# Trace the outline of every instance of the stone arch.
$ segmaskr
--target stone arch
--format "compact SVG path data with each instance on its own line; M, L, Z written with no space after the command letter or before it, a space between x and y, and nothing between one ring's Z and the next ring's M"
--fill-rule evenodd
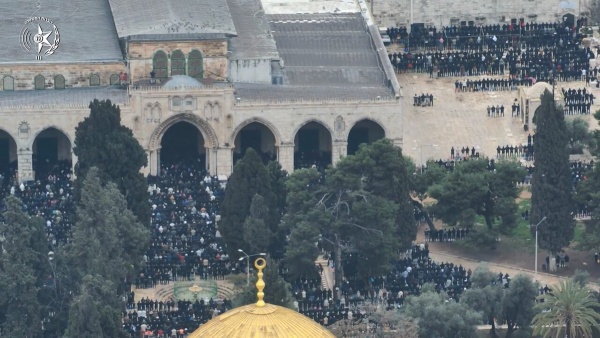
M31 139L30 149L32 148L36 138L43 132L49 129L54 129L62 133L68 139L71 146L72 148L73 146L73 141L71 135L70 135L62 128L55 125L48 125L43 127L34 133L32 138Z
M58 90L60 90L65 89L66 85L65 77L62 75L59 74L54 77L54 88Z
M65 168L72 168L73 156L73 143L67 132L55 126L46 126L35 133L31 145L33 170L37 179L45 177L58 166ZM45 137L41 137L44 133L48 133Z
M269 121L263 118L259 117L253 117L243 121L239 124L237 126L232 133L228 143L233 146L236 138L238 134L243 128L252 123L258 123L263 125L270 130L273 135L275 139L275 145L278 146L282 144L282 138L280 133L276 126Z
M308 124L313 122L321 125L329 132L332 142L335 140L335 135L332 130L330 126L326 123L319 119L313 118L312 118L302 122L298 127L296 127L291 135L291 140L289 140L293 143L298 131Z
M197 115L183 113L170 117L158 126L152 133L148 146L150 150L155 150L159 149L162 138L164 134L170 127L179 122L187 122L197 127L208 146L213 149L218 147L218 141L214 129L205 121Z
M366 143L368 144L387 137L388 135L384 126L376 120L371 118L362 118L358 120L348 129L346 138L348 146L347 147L347 154L350 155L354 154L359 148L360 144Z
M294 131L292 142L294 145L294 168L297 169L314 166L321 170L325 168L333 163L333 150L335 137L329 125L317 119L311 119L303 121ZM314 124L314 128L308 128L310 124Z
M18 139L11 133L6 129L0 128L0 174L5 176L12 175L11 168L14 170L18 169ZM12 167L13 163L17 163L17 167ZM8 179L4 183L8 184ZM0 182L0 186L3 184Z
M15 86L14 82L15 82L13 77L9 75L5 75L2 80L3 86L3 90L6 91L13 91Z

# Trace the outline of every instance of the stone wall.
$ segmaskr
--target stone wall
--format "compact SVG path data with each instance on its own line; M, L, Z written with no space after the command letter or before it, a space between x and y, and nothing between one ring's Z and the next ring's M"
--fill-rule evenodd
M518 19L522 18L527 22L555 22L561 20L562 15L569 13L577 15L586 11L586 0L473 0L467 1L445 0L371 0L370 5L377 24L382 27L401 26L409 26L411 15L411 2L413 6L412 11L414 23L423 23L427 25L444 26L454 23L460 24L460 21L472 21L483 24L494 24L508 22L512 19Z
M14 90L29 90L34 89L34 78L39 75L44 76L46 89L54 89L55 76L62 75L65 79L65 88L80 87L88 87L90 83L89 79L91 74L95 74L99 75L102 86L109 85L111 75L116 74L126 70L124 62L105 63L67 64L57 64L40 62L33 64L24 64L0 65L0 91L4 90L3 85L5 76L11 76L14 80Z
M227 46L227 40L221 40L174 41L158 41L128 42L127 49L128 58L130 63L130 73L132 81L136 81L149 78L149 74L153 68L152 60L155 53L159 51L163 51L170 57L172 51L181 50L187 59L189 53L193 50L197 50L202 53L204 66L205 77L211 77L214 79L225 80L228 75ZM170 58L169 58L168 70L170 77L171 67Z

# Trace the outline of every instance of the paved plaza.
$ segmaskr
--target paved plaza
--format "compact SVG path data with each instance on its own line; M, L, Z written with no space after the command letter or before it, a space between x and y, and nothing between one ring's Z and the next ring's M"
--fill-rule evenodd
M397 75L402 89L404 104L404 141L403 152L419 163L428 159L449 159L451 146L459 150L463 147L476 148L482 156L495 157L497 146L526 144L528 133L524 131L520 118L511 118L511 106L519 91L473 92L454 92L454 83L458 78L453 77L430 79L428 73L409 73ZM434 94L434 107L413 107L413 95ZM496 118L487 117L487 105L505 105L505 116ZM584 88L585 82L558 82L556 89L557 94L563 88ZM576 115L567 118L580 116L589 120L591 128L598 128L592 115ZM600 90L593 87L587 87L596 97L600 97ZM468 77L473 80L489 78L489 76ZM600 109L597 100L591 110Z

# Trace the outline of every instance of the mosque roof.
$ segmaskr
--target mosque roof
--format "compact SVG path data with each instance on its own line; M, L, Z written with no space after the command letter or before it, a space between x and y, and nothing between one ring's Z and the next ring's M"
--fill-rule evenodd
M0 17L0 46L0 64L31 63L42 64L46 63L109 62L122 61L123 59L111 13L107 0L58 0L48 1L28 0L0 0L0 8L2 13ZM44 56L41 61L37 61L31 34L38 33L34 30L39 22L43 30L53 31L48 38L49 43L54 44L56 35L49 22L42 20L34 20L37 16L49 20L55 25L59 35L58 47L52 55ZM21 44L23 39L27 39L31 50L25 50ZM27 24L28 19L33 21Z
M170 40L178 35L185 34L187 38L194 36L201 38L206 34L213 34L236 35L235 27L226 0L108 0L119 38L140 39Z
M258 303L235 308L211 320L189 335L188 338L312 338L334 338L335 336L317 323L297 312L286 308L263 302L265 284L262 278L262 271L266 265L266 261L262 257L255 261L255 267L259 270L257 285L258 291Z

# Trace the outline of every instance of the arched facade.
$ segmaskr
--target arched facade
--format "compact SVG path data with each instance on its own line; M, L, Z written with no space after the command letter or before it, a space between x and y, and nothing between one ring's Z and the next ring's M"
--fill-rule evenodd
M314 166L318 168L324 168L333 163L334 134L327 124L316 119L309 119L301 124L300 127L295 130L292 142L294 145L294 168L296 169Z
M17 160L18 156L17 151L17 145L16 141L17 139L6 130L0 128L0 174L5 175L8 171L9 168L16 169Z
M67 133L55 127L47 127L37 132L32 139L31 149L32 151L32 166L34 173L34 177L46 177L48 173L54 166L59 165L72 166L72 143Z
M219 145L216 133L212 126L198 115L186 113L175 115L167 119L154 129L150 137L148 144L148 152L150 168L150 174L155 175L157 174L160 167L160 160L161 142L162 138L168 129L179 122L186 122L196 127L199 131L204 141L204 145L207 149L206 154L206 159L207 167L210 172L216 171L216 151Z
M362 143L370 144L380 139L385 138L387 134L383 125L370 118L364 118L356 121L348 131L347 141L348 143L347 154L350 155L356 153Z
M243 156L247 148L253 148L259 155L265 163L271 160L277 160L279 147L281 138L276 127L266 120L259 118L253 118L244 121L236 127L231 136L230 145L233 146L233 164Z

